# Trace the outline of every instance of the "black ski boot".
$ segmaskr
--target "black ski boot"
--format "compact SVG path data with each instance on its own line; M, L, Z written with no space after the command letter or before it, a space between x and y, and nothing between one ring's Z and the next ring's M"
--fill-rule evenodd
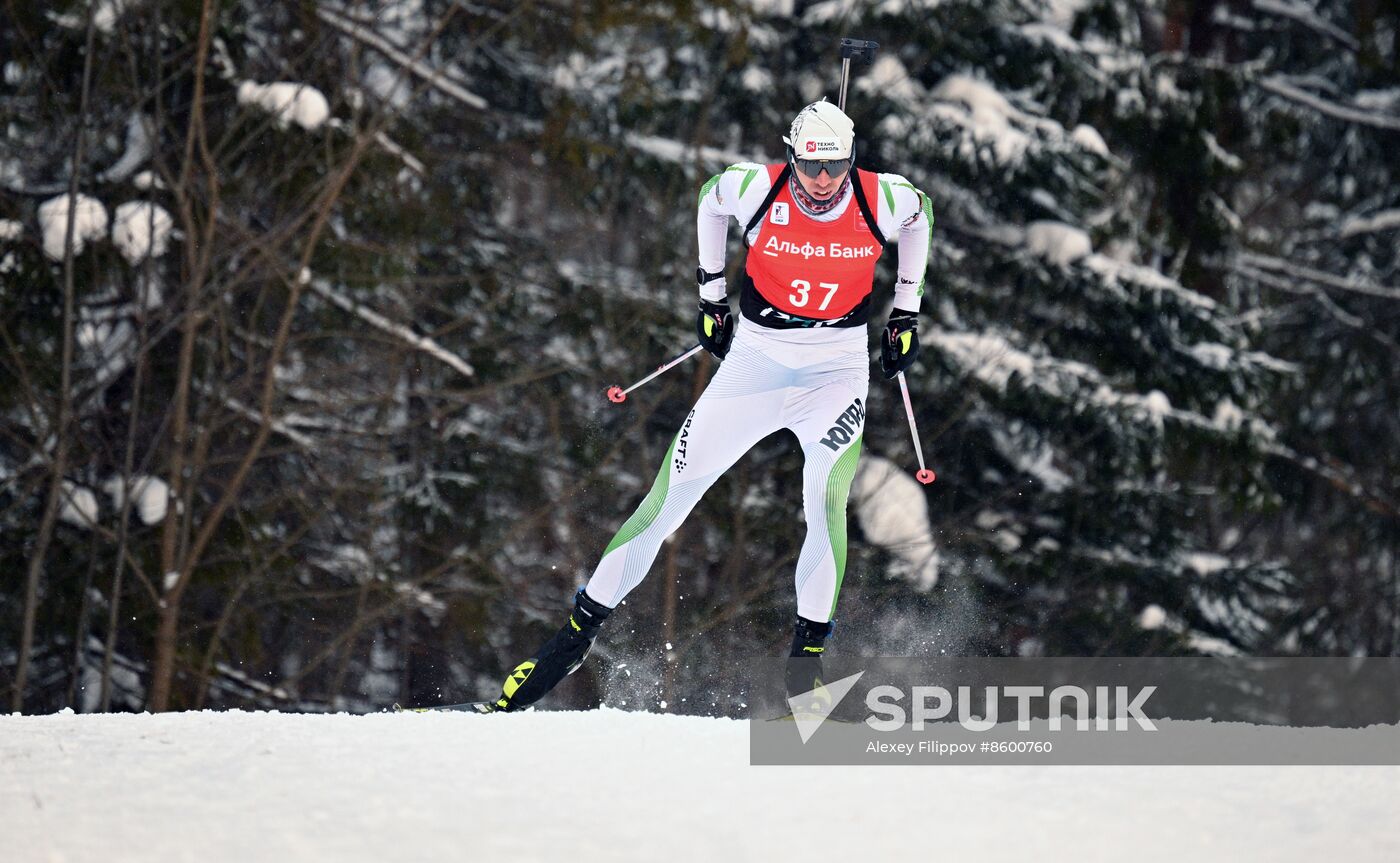
M822 659L825 641L834 628L834 622L817 622L798 616L795 625L793 642L785 673L785 687L789 699L811 693L818 699L826 695Z
M565 677L581 666L603 622L613 610L591 599L582 588L576 593L574 607L566 624L528 660L517 665L504 682L502 693L496 701L490 703L492 711L507 712L521 710L537 701L545 695Z

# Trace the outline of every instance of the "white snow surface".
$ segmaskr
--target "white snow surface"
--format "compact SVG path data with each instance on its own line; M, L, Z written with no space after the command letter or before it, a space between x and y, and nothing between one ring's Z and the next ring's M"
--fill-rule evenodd
M136 476L131 479L132 498L132 508L144 524L153 525L165 520L169 502L169 485L157 476ZM111 497L114 510L119 512L122 505L123 482L120 476L113 476L104 483L104 490Z
M105 35L110 35L115 31L117 22L124 13L137 4L137 0L93 0L89 5L93 6L93 23L95 28ZM84 30L87 25L87 13L76 11L62 14L52 11L47 12L48 18L58 26L74 30Z
M964 145L973 146L988 145L999 164L1018 164L1031 144L1031 137L1012 124L1012 119L1021 119L1021 115L1000 92L987 82L966 75L952 74L940 81L929 94L937 101L930 109L934 115L964 128L969 133Z
M62 502L58 517L62 521L78 527L89 528L97 521L98 505L96 495L89 489L65 480L62 486Z
M959 365L984 382L1003 392L1012 376L1017 373L1029 379L1036 373L1036 361L1032 356L1016 348L999 335L992 333L966 333L935 331L928 340L942 351L955 357Z
M1344 121L1393 131L1400 130L1400 117L1352 105L1343 104L1314 94L1297 86L1284 75L1272 75L1259 80L1258 84L1261 88L1282 98L1307 107L1325 115Z
M63 260L70 207L74 208L73 243L73 255L80 254L88 241L101 239L106 236L108 225L108 215L106 209L96 198L80 194L76 196L76 205L67 194L46 200L38 209L38 219L43 238L43 250L50 259L57 261Z
M926 98L922 88L901 61L892 54L881 54L858 81L855 86L865 93L880 94L895 101L899 104L912 106Z
M1240 429L1246 420L1246 416L1242 409L1227 397L1218 402L1212 419L1215 424L1228 431L1234 431Z
M698 161L713 167L749 162L766 163L773 160L763 154L749 153L706 146L696 147L689 143L655 136L627 133L624 139L627 144L658 159L684 165Z
M0 219L0 241L5 241L9 242L17 240L23 236L23 226L20 222L13 220Z
M1021 24L1017 29L1019 33L1034 42L1041 42L1046 43L1067 53L1075 53L1083 50L1083 46L1066 32L1064 28L1053 24L1037 23Z
M1092 251L1092 245L1088 234L1080 229L1060 222L1047 220L1031 222L1025 229L1025 243L1030 252L1060 266L1066 266L1073 262L1089 255Z
M1138 617L1138 625L1145 630L1154 630L1159 629L1167 623L1167 616L1165 610L1157 604L1150 604L1142 609Z
M1083 149L1106 159L1110 157L1110 152L1102 136L1094 127L1084 124L1080 124L1075 127L1071 134L1071 140Z
M1379 863L1400 858L1400 830L1392 810L1400 788L1400 767L749 767L746 721L605 710L486 716L455 714L306 715L234 712L214 713L0 716L0 828L7 860L16 863L241 863L266 860L339 863L436 860L717 861L946 859L988 861L1234 861Z
M100 174L98 179L104 182L114 183L123 181L130 177L144 164L149 160L154 149L153 119L134 111L128 120L124 152L114 164Z
M133 496L138 514L144 524L153 525L164 521L167 512L169 499L169 486L161 479L154 477L140 477L134 484Z
M791 16L794 11L795 0L747 0L747 7L760 14L781 17Z
M373 48L394 63L407 69L437 91L469 107L484 111L490 107L487 101L480 96L469 91L451 75L426 63L395 47L394 43L382 37L378 31L378 24L373 28L361 25L354 19L332 8L327 3L316 7L317 17L342 33Z
M397 112L408 107L414 86L411 80L383 62L375 62L366 69L363 75L363 80L367 89Z
M808 7L803 16L802 23L809 26L835 22L845 20L862 5L861 0L823 0Z
M173 220L169 212L159 205L145 201L131 201L118 206L115 212L111 239L128 263L135 265L149 257L161 257L166 253L173 226Z
M1230 559L1219 554L1208 552L1193 552L1183 555L1182 559L1185 566L1199 575L1208 576L1229 568L1232 566Z
M1043 4L1044 10L1040 13L1043 18L1062 30L1069 30L1073 24L1075 16L1085 7L1089 5L1089 0L1046 0Z
M156 173L150 170L146 170L135 174L132 178L132 183L136 188L144 191L154 188L165 188L164 184Z
M469 377L474 375L474 369L467 361L443 347L432 338L418 335L411 328L391 321L343 294L326 280L312 279L309 272L303 271L297 277L320 296L344 310L353 314L375 327L396 337L448 365L463 375Z
M114 317L98 317L92 314L92 310L84 308L80 312L80 319L75 330L78 346L83 353L86 363L96 371L95 382L103 386L110 382L130 365L136 338L136 331L130 320Z
M117 22L124 13L136 5L135 0L98 0L95 6L94 14L94 25L99 31L109 35L114 32Z
M328 101L322 92L309 84L290 82L277 82L262 84L245 80L238 85L237 98L240 104L255 106L275 115L280 126L285 127L294 123L308 130L316 129L326 122L330 113Z
M904 563L899 572L921 590L930 590L937 582L940 562L933 538L924 489L908 471L891 461L873 454L865 454L852 481L851 496L859 523L867 541L886 548Z
M1400 209L1390 209L1377 212L1368 217L1352 216L1347 218L1342 224L1340 231L1340 237L1347 238L1361 234L1376 233L1393 229L1400 229Z
M1061 492L1073 485L1071 477L1055 466L1056 451L1052 445L1034 434L1025 434L1026 430L1018 423L1009 428L992 427L991 432L992 440L998 453L1020 471L1035 478L1051 493Z

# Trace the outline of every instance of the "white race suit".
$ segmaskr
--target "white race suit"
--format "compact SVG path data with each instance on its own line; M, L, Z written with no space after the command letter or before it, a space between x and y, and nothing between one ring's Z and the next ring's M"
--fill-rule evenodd
M870 362L863 316L858 325L769 328L751 318L746 305L726 357L674 438L650 492L610 542L586 587L589 597L613 608L645 577L665 539L682 523L706 490L755 443L781 428L792 430L804 453L803 500L807 531L794 574L799 616L821 623L832 618L846 563L846 502L862 445ZM928 255L931 216L926 197L898 175L879 174L877 200L866 203L888 243L898 242L899 262L895 307L917 312ZM711 272L723 271L727 223L732 217L744 225L782 189L772 189L777 168L745 163L733 166L704 185L699 200L698 230L701 268ZM828 223L856 212L852 182L846 182L837 204L818 216L795 204L781 208L779 225L791 227L799 218ZM769 233L776 216L769 214L746 235L748 245L758 247ZM726 295L723 278L702 285L702 297L722 301Z

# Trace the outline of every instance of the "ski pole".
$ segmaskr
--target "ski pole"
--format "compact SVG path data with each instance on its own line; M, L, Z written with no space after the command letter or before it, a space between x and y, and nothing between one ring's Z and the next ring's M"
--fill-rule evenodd
M872 41L843 38L840 43L840 51L842 59L842 65L841 84L839 94L838 108L844 112L851 59L858 59L867 64L873 63L880 43Z
M937 475L925 466L924 460L909 390L902 370L897 375L910 428L919 468L915 475L919 483L928 484L933 483Z
M607 394L608 399L614 403L623 403L626 399L626 394L652 380L673 367L683 362L703 349L703 345L697 345L692 348L659 366L655 371L625 389L615 386L609 387Z
M838 106L844 113L850 70L851 59L857 59L867 64L873 63L880 44L874 41L843 38L840 43L840 52L842 59L842 67ZM920 469L914 474L920 483L927 484L933 483L937 475L925 465L909 391L903 372L897 375L901 390L904 404Z

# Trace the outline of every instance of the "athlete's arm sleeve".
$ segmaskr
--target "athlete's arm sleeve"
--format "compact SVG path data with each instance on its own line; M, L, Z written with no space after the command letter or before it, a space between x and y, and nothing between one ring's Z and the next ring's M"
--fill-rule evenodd
M739 163L714 176L702 188L698 200L697 229L699 266L708 272L722 272L725 266L728 221L732 216L744 224L756 208L757 202L753 200L755 187L762 186L759 196L766 194L767 172L761 164ZM727 294L726 280L722 277L700 287L700 296L708 301L723 302ZM761 177L763 182L753 182Z
M897 237L898 247L897 281L895 287L894 307L900 311L918 312L924 291L930 247L933 218L928 197L899 175L880 174L881 195L879 219L882 232L887 237Z

